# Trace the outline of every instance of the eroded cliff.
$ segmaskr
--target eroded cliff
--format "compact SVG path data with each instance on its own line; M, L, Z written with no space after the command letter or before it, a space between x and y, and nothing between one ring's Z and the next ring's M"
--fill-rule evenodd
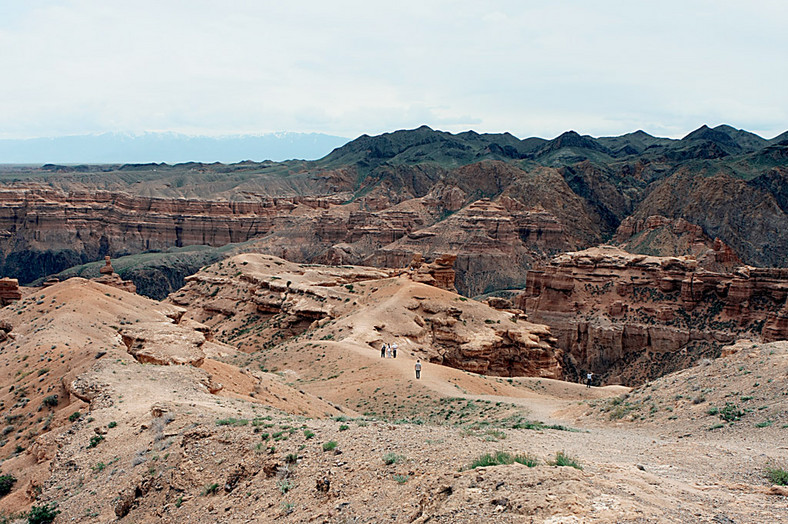
M516 305L525 311L531 320L549 325L566 357L565 373L576 378L590 370L609 383L636 384L674 370L684 368L703 356L718 356L721 345L746 336L767 341L788 338L785 303L788 292L788 270L741 267L731 273L713 272L700 268L696 259L689 257L658 257L630 254L610 245L564 254L554 258L549 264L528 273L526 290L517 297Z

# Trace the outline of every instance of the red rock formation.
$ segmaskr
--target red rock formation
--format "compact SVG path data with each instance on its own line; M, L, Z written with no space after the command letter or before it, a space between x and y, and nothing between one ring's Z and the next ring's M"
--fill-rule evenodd
M457 256L454 266L460 291L465 294L475 295L523 282L526 269L535 261L535 253L549 253L556 249L566 249L570 244L568 236L559 220L542 208L524 210L521 205L509 198L503 198L498 203L484 198L474 202L437 224L410 232L398 240L379 249L364 262L371 265L391 267L404 267L415 253L422 253L429 258L450 254Z
M788 337L788 329L785 303L788 292L788 270L742 267L731 273L711 272L699 267L697 261L690 257L655 257L631 254L610 245L578 252L564 254L553 259L550 264L528 272L525 291L516 298L515 306L527 311L531 320L549 325L570 363L578 372L589 370L612 381L636 383L687 364L701 354L710 354L719 344L741 337L759 337L762 331L764 341ZM689 344L691 351L683 351Z
M13 302L20 300L22 295L19 289L18 279L2 278L0 281L0 305L3 307Z
M457 258L457 255L442 255L435 259L435 261L429 264L424 263L420 254L415 254L409 268L412 280L432 285L439 288L454 292L457 291L454 284L455 278L455 273L453 266Z
M379 348L383 340L400 340L401 348L430 361L474 372L505 376L539 376L561 379L562 373L560 352L556 350L553 337L546 326L523 321L517 313L495 310L486 305L445 290L415 282L397 272L361 267L300 266L270 256L246 254L231 259L224 265L213 265L186 279L187 285L168 299L177 304L189 307L189 317L211 326L219 339L227 332L238 333L239 327L228 329L240 317L257 319L255 330L242 329L244 338L233 338L240 348L256 351L273 341L302 336L307 340L348 340L372 348ZM449 271L453 257L445 257L435 266ZM420 271L434 265L424 264L415 256Z
M124 280L118 275L114 273L109 274L105 274L100 277L92 280L96 282L116 288L131 293L136 293L136 286L131 280Z
M779 311L780 312L769 313L762 332L762 338L764 342L770 342L778 340L788 340L788 304Z
M114 273L114 269L112 265L111 264L111 257L109 256L105 256L105 266L101 267L99 270L100 274L105 275L111 275Z

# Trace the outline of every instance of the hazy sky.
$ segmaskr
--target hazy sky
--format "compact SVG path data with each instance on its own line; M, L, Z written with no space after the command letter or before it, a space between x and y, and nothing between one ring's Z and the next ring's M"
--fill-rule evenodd
M551 138L568 129L597 136L620 134L641 128L655 135L679 137L701 125L727 123L770 138L788 129L788 2L781 0L584 1L300 0L0 0L0 139L107 132L171 131L212 135L282 131L327 133L350 138L424 125L448 131L510 132L520 137L537 136Z

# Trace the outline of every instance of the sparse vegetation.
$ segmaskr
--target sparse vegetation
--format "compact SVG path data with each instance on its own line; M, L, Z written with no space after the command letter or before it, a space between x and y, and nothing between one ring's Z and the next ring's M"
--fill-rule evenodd
M395 464L404 461L405 457L401 455L392 452L388 452L383 456L383 460L384 464L389 465Z
M471 463L466 469L474 469L480 467L485 467L511 464L515 462L515 458L509 453L502 451L498 451L494 453L487 453L479 457L473 461Z
M219 488L219 484L217 483L213 483L211 484L206 486L203 491L203 496L205 496L212 495L217 493Z
M17 480L13 475L9 474L4 475L0 476L0 497L7 495L12 489Z
M581 470L583 469L577 460L577 459L567 454L563 451L559 451L551 461L548 461L548 464L554 466L558 466L565 467L563 466L572 467Z
M529 467L536 467L539 462L537 458L529 454L519 454L514 457L514 461Z
M60 512L54 505L46 504L42 506L33 506L27 514L27 518L28 524L51 524Z
M221 426L244 426L249 423L249 419L238 419L230 417L225 419L220 419L216 421L216 425Z
M87 447L90 448L95 448L100 443L104 440L104 436L99 434L98 434L91 436L89 443Z
M773 484L783 486L788 486L788 470L784 469L780 467L767 467L765 471L765 475L768 480Z
M322 447L323 451L329 451L333 450L337 447L338 443L334 440L323 443Z

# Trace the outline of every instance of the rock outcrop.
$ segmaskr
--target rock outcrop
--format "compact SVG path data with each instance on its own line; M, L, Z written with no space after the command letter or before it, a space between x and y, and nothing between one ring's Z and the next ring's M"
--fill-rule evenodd
M123 280L118 274L114 273L114 269L111 263L111 256L105 256L105 265L99 269L100 277L95 280L96 282L116 288L131 293L136 293L136 286L131 280Z
M359 346L376 354L384 342L398 339L401 352L409 352L429 361L483 374L506 376L537 376L558 378L562 376L561 355L547 326L525 322L516 311L498 310L439 287L419 282L420 278L441 285L441 275L450 271L452 256L445 257L432 264L423 264L418 256L413 262L419 268L409 272L350 266L335 267L295 264L270 256L246 254L204 269L188 279L188 285L170 297L170 301L189 310L187 317L210 326L217 338L251 352L290 341L297 349L296 339L328 341Z
M455 281L455 273L453 266L457 257L456 255L445 255L439 256L436 260L429 264L424 263L423 258L420 254L415 254L408 268L412 280L429 284L448 291L456 292Z
M13 302L20 300L22 296L19 287L18 279L14 279L5 277L5 278L0 279L0 306L5 306Z
M527 312L529 319L549 325L566 357L566 373L579 377L584 370L592 371L609 382L638 383L673 370L685 367L702 356L715 356L721 345L740 337L760 338L774 340L788 337L785 315L785 305L788 292L788 270L741 267L731 273L705 271L692 257L655 257L628 253L609 245L578 252L567 253L554 258L550 264L529 272L525 291L517 297L516 306Z

